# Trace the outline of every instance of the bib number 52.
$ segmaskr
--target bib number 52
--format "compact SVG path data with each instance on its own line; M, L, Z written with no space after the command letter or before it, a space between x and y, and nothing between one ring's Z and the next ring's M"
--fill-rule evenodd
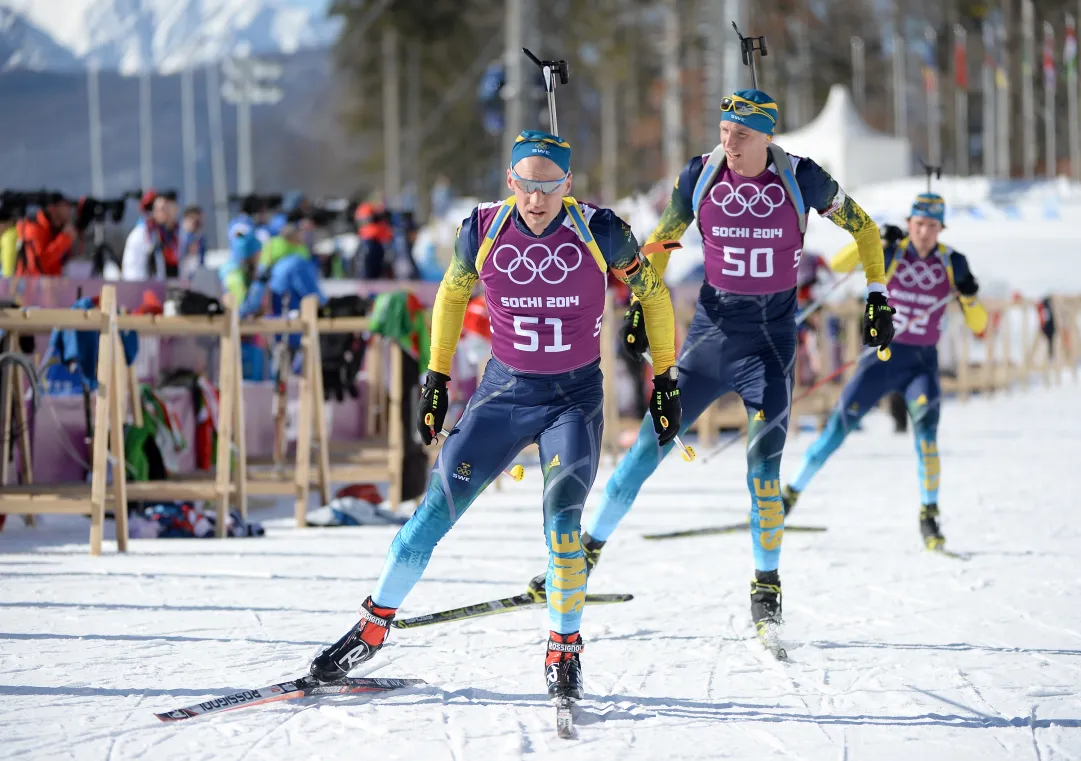
M921 309L902 304L892 304L896 310L893 316L893 321L896 333L906 332L912 335L925 335L927 330L931 313Z

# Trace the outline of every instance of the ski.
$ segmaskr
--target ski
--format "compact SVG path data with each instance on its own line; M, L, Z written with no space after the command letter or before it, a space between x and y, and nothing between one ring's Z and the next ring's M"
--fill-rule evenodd
M945 549L944 547L939 547L935 548L928 548L929 552L964 561L971 560L970 555L964 553L960 553Z
M576 702L571 698L563 697L554 699L556 707L556 726L558 736L563 739L574 739L576 735L574 723L573 709Z
M546 600L542 598L538 599L528 593L518 595L404 619L395 619L392 623L392 627L401 629L412 628L509 612L516 610L546 605ZM585 600L586 604L609 604L629 601L634 598L632 594L587 594Z
M642 535L645 540L657 540L681 538L736 533L742 531L749 531L751 525L747 522L743 522L720 526L685 530L671 532ZM785 525L783 531L797 533L802 532L811 533L824 532L829 530L825 527L817 526L803 526L799 525L791 526Z
M765 631L760 631L756 625L757 638L762 645L776 660L783 661L787 661L787 653L780 640L780 627L775 624L767 626Z
M207 701L161 713L154 714L161 722L174 722L211 714L275 702L313 696L390 691L427 683L421 679L371 678L348 678L329 683L319 682L305 675L296 679L253 690L246 690L213 698Z

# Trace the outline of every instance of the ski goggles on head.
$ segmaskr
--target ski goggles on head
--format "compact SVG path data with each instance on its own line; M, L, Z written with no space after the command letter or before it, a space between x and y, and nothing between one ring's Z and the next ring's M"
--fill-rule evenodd
M775 113L772 113L752 101L743 98L737 95L731 95L722 99L720 109L723 112L732 112L740 116L750 116L754 114L762 115L769 119L771 123L776 124L776 118Z
M519 189L528 194L530 194L538 191L545 195L549 195L559 190L569 177L566 175L556 180L546 181L525 179L519 176L511 169L511 177Z

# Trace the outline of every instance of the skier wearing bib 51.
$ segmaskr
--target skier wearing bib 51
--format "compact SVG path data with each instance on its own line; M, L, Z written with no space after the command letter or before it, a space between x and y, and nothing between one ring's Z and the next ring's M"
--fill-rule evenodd
M629 226L610 210L579 203L571 196L570 144L554 134L525 130L514 143L506 182L513 195L504 201L479 205L459 228L454 256L442 281L434 306L430 364L416 421L422 440L430 444L441 432L448 407L449 374L470 296L479 279L484 288L492 332L492 355L478 388L438 454L424 501L394 539L376 588L363 604L360 623L312 662L311 674L322 681L335 680L374 655L382 646L397 608L420 579L434 549L479 494L528 444L538 444L543 472L543 527L550 560L544 583L551 630L544 664L549 696L564 699L582 698L580 622L585 601L587 574L580 534L581 513L598 468L602 428L602 378L598 363L608 269L629 286L641 302L648 335L655 348L656 374L650 408L656 438L662 446L675 438L680 426L680 400L675 377L674 320L670 296L659 275L642 254Z
M944 226L945 202L939 194L925 193L916 197L908 219L908 236L887 246L886 256L888 287L896 307L896 337L890 361L881 363L873 354L863 359L845 388L823 432L807 450L799 470L782 494L787 513L814 476L863 417L887 392L903 392L915 437L921 497L920 528L927 549L944 549L945 539L940 530L937 498L940 476L937 436L941 399L937 346L947 303L956 291L969 329L981 336L987 325L987 310L977 301L978 285L964 255L937 241ZM846 247L835 256L831 266L838 272L851 271L857 264L856 252Z
M809 159L789 155L771 142L779 111L772 98L758 89L744 89L721 100L720 144L709 154L692 157L681 172L660 221L646 243L678 239L696 221L704 243L705 276L692 323L682 345L678 366L684 430L716 399L734 389L741 397L748 412L747 481L751 503L750 526L755 572L751 587L751 614L757 633L772 651L781 617L781 589L778 571L784 520L778 472L788 424L796 341L797 276L809 208L853 234L868 282L864 343L885 347L892 337L891 309L887 304L882 249L876 225L819 165ZM583 542L590 571L619 521L629 510L641 486L672 448L656 441L646 424L606 485L602 503L588 522ZM642 305L632 304L626 315L622 333L625 349L641 357L648 343L642 322ZM671 251L664 250L650 256L654 267L662 276Z

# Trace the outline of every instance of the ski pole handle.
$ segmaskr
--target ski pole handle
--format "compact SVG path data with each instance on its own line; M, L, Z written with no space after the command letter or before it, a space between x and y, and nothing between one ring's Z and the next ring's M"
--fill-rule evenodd
M502 473L517 482L523 481L524 475L524 467L520 464L516 464L508 470L503 470ZM444 429L439 433L445 438L449 437L450 431Z

